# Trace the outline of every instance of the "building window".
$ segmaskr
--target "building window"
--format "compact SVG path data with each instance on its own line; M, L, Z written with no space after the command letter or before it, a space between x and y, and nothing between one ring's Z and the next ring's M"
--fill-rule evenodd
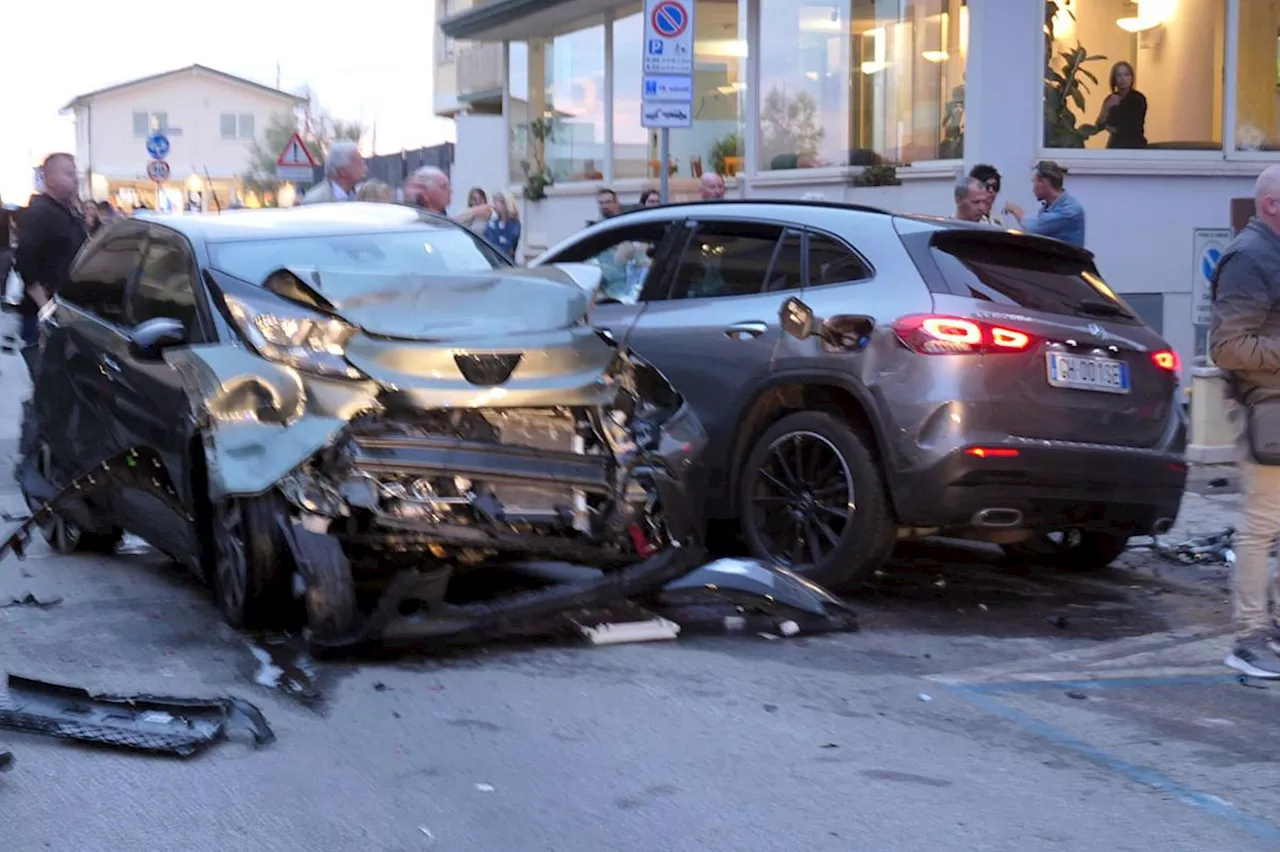
M223 140L231 140L250 141L255 138L255 122L253 114L220 114L220 135Z
M605 43L603 23L589 24L546 40L530 41L528 52L528 78L530 82L529 119L541 118L537 129L547 129L545 134L531 133L531 167L536 169L540 146L542 163L556 181L588 181L602 179L604 161Z
M748 54L745 19L748 0L698 0L695 19L693 102L694 127L670 131L670 167L674 178L696 177L712 171L731 176L742 170L744 151L743 103L746 93L746 66ZM643 9L639 4L620 10L613 25L613 69L614 174L617 179L659 177L659 132L646 130L640 122L644 32Z
M1222 104L1226 17L1226 2L1219 0L1046 0L1044 112L1044 146L1050 148L1181 150L1222 150ZM1274 15L1270 23L1269 110L1252 117L1270 117L1275 124L1276 28ZM1247 0L1240 9L1255 7L1272 7L1270 0ZM1254 97L1261 101L1260 89L1253 87ZM1263 132L1274 134L1275 126Z
M1245 0L1238 5L1238 24L1235 59L1237 79L1235 137L1235 146L1238 151L1280 151L1280 12L1280 3L1275 0Z
M903 5L864 0L760 0L759 169L770 170L839 165L868 165L880 158L902 163L963 157L963 86L967 55L967 6L964 0L923 0Z
M133 137L138 138L145 138L154 133L160 133L167 136L179 136L183 134L180 128L171 127L168 122L167 112L162 112L133 111Z
M529 50L526 42L509 42L507 46L508 130L509 181L514 184L524 183L527 178L525 167L529 162L530 153L529 120Z

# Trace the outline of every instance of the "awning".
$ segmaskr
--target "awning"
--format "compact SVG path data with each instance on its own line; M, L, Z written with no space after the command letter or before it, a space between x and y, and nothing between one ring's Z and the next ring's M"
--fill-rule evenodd
M520 41L532 38L549 37L584 22L592 16L603 14L606 10L635 5L637 0L486 0L472 8L444 20L440 24L441 29L448 37L478 41Z

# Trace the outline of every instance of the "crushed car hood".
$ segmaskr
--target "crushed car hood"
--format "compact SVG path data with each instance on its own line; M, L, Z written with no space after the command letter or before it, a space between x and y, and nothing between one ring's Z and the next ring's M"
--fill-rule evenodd
M316 290L344 320L372 335L392 338L437 341L464 341L479 338L494 339L566 329L585 322L589 295L566 274L553 268L531 270L508 268L488 272L420 275L385 274L288 267L289 272Z

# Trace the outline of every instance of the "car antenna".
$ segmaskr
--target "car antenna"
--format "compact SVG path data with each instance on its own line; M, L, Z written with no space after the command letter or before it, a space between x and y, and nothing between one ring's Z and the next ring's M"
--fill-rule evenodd
M203 169L213 202L216 208L216 212L220 214L221 212L221 204L218 197L210 175L206 165Z

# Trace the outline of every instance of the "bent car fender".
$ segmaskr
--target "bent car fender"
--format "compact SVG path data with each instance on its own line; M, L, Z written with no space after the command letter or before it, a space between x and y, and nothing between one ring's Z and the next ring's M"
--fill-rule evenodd
M270 362L241 347L209 344L166 351L165 360L179 373L204 443L211 499L262 494L338 436L355 414L376 406L376 385L371 382L330 381L305 376L289 366Z

